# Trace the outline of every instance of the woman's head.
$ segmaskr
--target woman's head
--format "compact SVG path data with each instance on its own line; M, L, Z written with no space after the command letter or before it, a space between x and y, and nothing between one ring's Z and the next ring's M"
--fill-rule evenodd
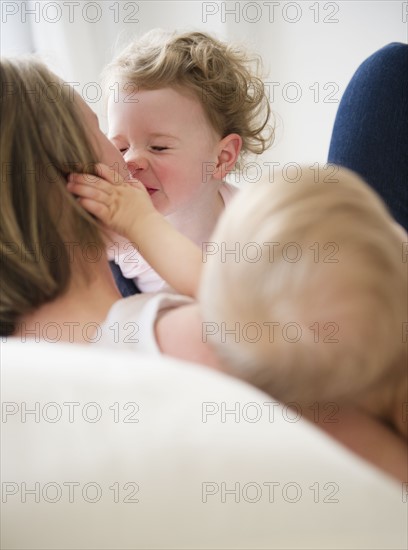
M203 305L204 330L232 371L284 401L312 402L319 399L340 399L349 397L379 386L401 367L403 348L401 332L407 293L406 270L402 256L402 239L384 205L371 189L354 174L344 169L338 170L336 182L326 183L332 174L331 170L322 170L319 183L314 181L315 173L305 168L299 183L288 183L282 179L274 183L259 183L242 191L221 218L207 257L200 298Z
M103 241L96 223L77 203L75 199L66 189L67 175L71 172L94 172L95 163L100 160L100 140L85 125L84 114L87 108L73 90L39 62L33 59L1 59L1 72L1 228L0 232L2 264L0 318L2 334L11 335L19 318L62 295L70 283L74 266L82 266L85 276L87 257L82 251L90 246L102 251Z

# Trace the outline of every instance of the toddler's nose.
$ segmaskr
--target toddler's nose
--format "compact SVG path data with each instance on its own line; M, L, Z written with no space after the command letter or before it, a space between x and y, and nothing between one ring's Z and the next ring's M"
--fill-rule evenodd
M146 157L142 152L138 152L133 150L129 150L124 156L125 161L130 172L137 177L140 172L145 171L148 167L148 161Z

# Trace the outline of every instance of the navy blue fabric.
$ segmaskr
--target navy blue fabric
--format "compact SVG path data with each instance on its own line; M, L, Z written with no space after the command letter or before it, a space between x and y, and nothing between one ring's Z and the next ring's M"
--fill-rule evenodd
M119 267L114 261L110 261L110 267L114 277L117 286L123 297L127 297L135 294L140 293L140 291L132 280L128 279L123 276Z
M353 76L345 91L340 103L334 125L328 157L328 161L348 168L356 172L381 195L395 219L408 230L408 45L399 43L391 43L376 52L363 62Z

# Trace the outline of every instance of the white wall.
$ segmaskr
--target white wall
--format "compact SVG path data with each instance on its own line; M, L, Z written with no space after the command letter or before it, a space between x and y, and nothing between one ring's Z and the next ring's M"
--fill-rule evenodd
M78 88L100 116L103 127L102 102L91 102L98 94L98 87L88 84L96 81L103 66L111 57L116 47L154 27L183 30L188 29L202 29L216 34L223 39L241 41L262 55L267 73L272 108L277 116L277 138L275 144L260 162L278 162L277 171L290 163L325 163L333 123L339 100L349 79L361 61L377 49L392 41L407 42L407 2L383 0L373 1L347 1L249 2L155 1L119 2L114 0L49 2L41 1L21 2L2 0L2 53L6 55L30 50L30 32L36 49L59 75L71 82L80 82ZM256 172L247 172L248 179L255 176ZM33 13L24 12L24 3ZM17 39L13 48L13 36Z

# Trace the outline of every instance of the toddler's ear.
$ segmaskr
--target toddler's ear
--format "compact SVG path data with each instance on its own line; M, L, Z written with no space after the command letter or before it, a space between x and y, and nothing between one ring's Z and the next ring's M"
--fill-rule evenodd
M242 138L237 134L229 134L220 141L218 147L218 151L217 164L213 176L215 179L222 180L233 169L235 165L242 147Z

